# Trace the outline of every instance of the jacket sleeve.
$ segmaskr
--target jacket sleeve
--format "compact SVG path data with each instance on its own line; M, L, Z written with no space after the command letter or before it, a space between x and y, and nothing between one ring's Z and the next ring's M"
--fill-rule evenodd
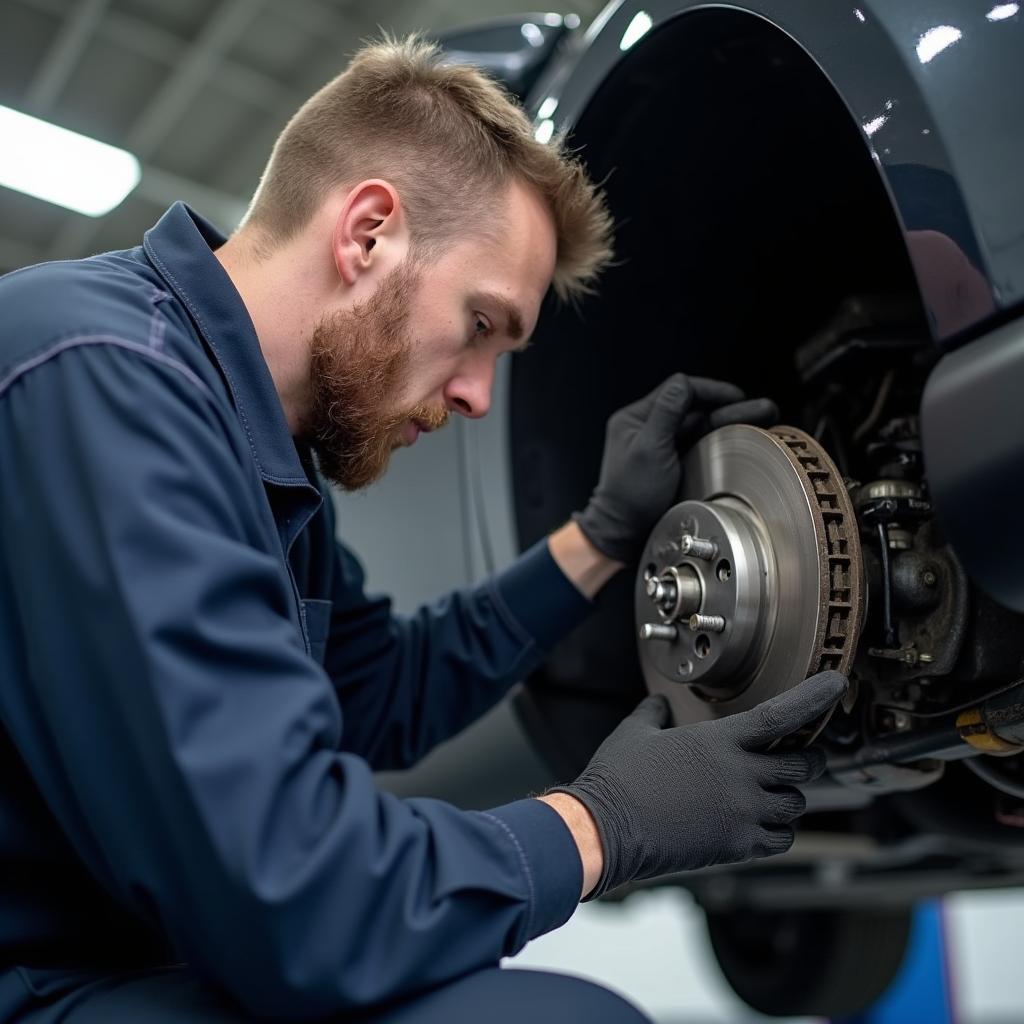
M7 573L25 657L24 678L3 680L0 711L47 804L90 870L116 897L165 930L180 956L230 991L254 1014L280 1020L319 1018L425 988L498 960L568 918L580 895L581 869L574 842L558 815L539 801L525 800L485 813L462 812L435 800L402 801L376 791L366 761L341 750L345 722L329 678L307 655L290 611L291 592L281 561L256 544L260 513L217 402L182 367L112 346L69 350L23 374L0 397L0 572Z
M557 643L589 614L592 607L555 563L544 540L503 571L477 587L456 591L408 616L394 615L389 599L366 597L363 569L353 554L338 542L332 579L332 612L325 664L339 695L349 725L343 738L345 748L363 755L376 770L407 767L485 712L517 682L529 675Z

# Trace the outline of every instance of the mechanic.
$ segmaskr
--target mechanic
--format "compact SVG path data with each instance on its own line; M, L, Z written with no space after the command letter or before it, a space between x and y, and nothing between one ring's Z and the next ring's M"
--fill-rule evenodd
M352 490L380 477L392 450L457 415L485 415L497 357L526 344L549 284L565 297L589 288L609 256L610 221L599 194L560 144L537 143L522 112L478 70L444 66L435 49L414 39L373 44L300 109L281 134L243 225L229 241L182 204L172 206L135 249L25 269L0 280L0 951L0 1020L17 1024L335 1019L392 1022L639 1020L638 1011L597 985L548 973L500 970L499 960L567 920L577 903L638 878L785 851L805 802L797 787L822 772L819 752L767 753L768 746L833 705L846 680L826 673L745 714L686 728L670 728L665 700L650 697L614 731L574 783L482 813L378 792L371 771L409 765L492 706L586 615L603 583L636 556L680 485L680 450L718 424L772 418L770 401L748 401L732 384L677 375L609 420L601 479L587 508L495 578L404 619L364 592L362 568L336 537L326 478Z

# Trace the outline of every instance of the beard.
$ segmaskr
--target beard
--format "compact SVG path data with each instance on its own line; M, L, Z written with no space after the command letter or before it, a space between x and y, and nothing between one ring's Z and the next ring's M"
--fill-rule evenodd
M423 276L408 258L382 280L372 297L350 309L325 315L315 327L311 341L310 408L301 432L317 454L320 470L326 478L346 490L362 489L382 477L394 449L401 446L404 427L412 419L430 431L444 426L449 416L446 406L424 403L396 410L397 397L408 380L413 345L408 325L411 301Z

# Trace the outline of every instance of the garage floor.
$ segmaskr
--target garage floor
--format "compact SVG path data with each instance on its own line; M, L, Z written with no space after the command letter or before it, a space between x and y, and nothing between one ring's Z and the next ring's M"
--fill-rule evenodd
M751 1024L780 1019L760 1017L736 999L720 977L707 944L701 914L684 891L667 891L637 894L621 905L583 905L565 927L539 939L506 965L557 970L588 977L616 990L653 1017L657 1024ZM943 907L946 946L951 967L952 1019L956 1024L1019 1024L1021 1017L1019 984L1020 968L1019 922L1024 916L1024 891L956 894L947 898ZM918 1012L903 1015L904 1024L943 1024L951 1018L932 1010L921 1016L925 1000L919 1001ZM788 1024L807 1023L812 1018L792 1018Z
M536 940L506 965L554 969L590 978L618 991L662 1024L749 1024L778 1019L759 1016L737 999L720 976L706 939L702 914L683 890L666 890L662 892L637 893L622 904L584 904L564 927ZM813 1018L792 1018L792 1024Z

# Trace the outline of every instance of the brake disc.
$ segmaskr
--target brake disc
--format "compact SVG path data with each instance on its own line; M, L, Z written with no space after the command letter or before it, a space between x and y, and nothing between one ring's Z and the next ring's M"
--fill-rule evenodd
M706 720L745 710L792 687L811 674L830 668L849 673L863 618L865 582L856 520L844 481L828 455L814 439L796 428L735 425L716 430L697 443L684 462L683 500L661 518L647 542L638 577L635 600L641 663L648 690L668 696L677 725ZM824 725L824 718L804 738L809 738Z

